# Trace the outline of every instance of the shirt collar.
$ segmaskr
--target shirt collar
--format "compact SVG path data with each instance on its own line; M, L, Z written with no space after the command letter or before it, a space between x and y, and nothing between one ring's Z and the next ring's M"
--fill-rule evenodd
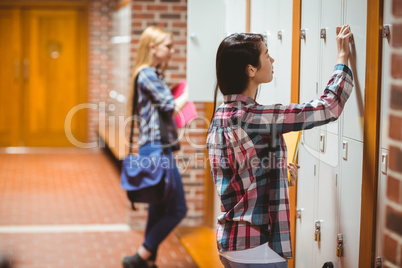
M256 101L249 97L241 94L233 94L229 95L224 95L224 103L239 102L241 102L247 104L256 104Z

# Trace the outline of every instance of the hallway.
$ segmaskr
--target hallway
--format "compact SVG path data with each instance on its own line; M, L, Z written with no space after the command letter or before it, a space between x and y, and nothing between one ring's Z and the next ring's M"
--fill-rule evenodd
M28 149L28 152L20 153L23 148L18 148L17 152L6 153L6 149L1 149L0 158L0 252L11 258L13 263L12 267L24 268L49 267L121 267L120 261L123 256L133 254L142 242L144 232L131 230L128 225L128 206L125 195L119 184L119 171L104 152L73 149ZM163 243L159 252L157 263L158 267L195 267L197 266L173 232Z

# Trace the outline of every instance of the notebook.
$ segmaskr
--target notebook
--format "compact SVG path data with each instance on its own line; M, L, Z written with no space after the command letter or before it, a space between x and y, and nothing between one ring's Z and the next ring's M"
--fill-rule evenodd
M192 101L188 101L186 105L184 107L178 114L175 119L176 119L176 123L178 128L181 128L188 124L197 117L197 112L194 104ZM182 80L178 85L173 88L172 89L172 95L173 95L175 99L182 95L184 91L184 90L187 85L186 80Z

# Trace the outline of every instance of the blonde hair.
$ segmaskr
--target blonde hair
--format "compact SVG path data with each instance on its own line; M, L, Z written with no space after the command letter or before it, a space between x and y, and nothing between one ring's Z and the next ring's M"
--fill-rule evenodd
M166 32L159 28L154 26L148 26L143 32L140 38L139 43L136 60L133 69L133 78L135 78L138 73L143 69L152 65L154 58L150 51L150 44L158 45L165 41L167 37L173 38L173 34L170 32ZM167 66L167 62L161 66L156 66L159 72L163 74Z
M128 116L131 116L132 110L132 105L134 94L134 79L142 69L149 67L153 64L154 59L154 55L150 52L150 44L158 45L164 42L167 37L173 38L173 33L164 31L158 27L154 26L148 26L143 32L140 37L136 60L133 68L132 77L131 89L128 95L129 96L126 107L127 109L126 111ZM163 64L156 66L157 70L162 75L167 67L167 63L163 63Z

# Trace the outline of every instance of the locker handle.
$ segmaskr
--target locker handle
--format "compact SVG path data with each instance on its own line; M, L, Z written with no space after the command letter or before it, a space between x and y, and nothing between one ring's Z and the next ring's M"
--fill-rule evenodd
M343 141L342 154L343 159L346 160L347 160L348 156L348 143L347 141Z
M278 30L277 36L279 40L283 40L282 39L283 32L280 30L279 32Z
M300 38L306 40L306 30L305 29L301 29L300 34Z
M321 152L324 152L325 150L325 134L321 134L320 137L320 148Z
M320 33L321 40L322 39L326 39L326 28L321 28Z
M386 153L382 153L381 160L381 172L385 175L387 175L388 158L388 154Z

